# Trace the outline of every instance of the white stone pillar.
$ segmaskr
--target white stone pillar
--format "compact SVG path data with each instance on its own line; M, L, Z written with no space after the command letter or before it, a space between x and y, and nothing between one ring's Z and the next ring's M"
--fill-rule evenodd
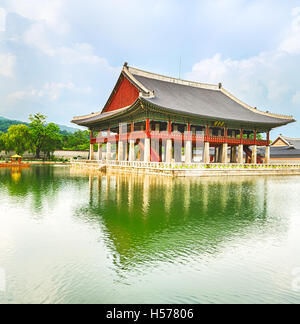
M253 146L252 147L252 152L251 163L253 164L257 164L257 146L255 145Z
M131 162L135 161L135 140L130 140L129 155L129 161Z
M90 152L89 156L90 160L94 160L94 144L90 144Z
M237 148L238 147L235 146L231 147L231 163L237 163Z
M221 161L221 163L227 163L228 153L228 144L226 143L225 142L222 146Z
M100 161L102 160L102 145L100 142L98 145L98 149L97 160Z
M219 147L215 147L215 163L219 163Z
M266 146L265 159L265 164L270 164L270 146Z
M185 163L190 164L192 163L192 142L191 140L187 140L185 144Z
M210 163L210 144L209 142L205 142L204 147L204 163Z
M106 153L106 159L107 161L111 160L111 143L109 142L107 142Z
M173 146L172 139L168 139L166 143L166 163L171 163L173 158Z
M151 142L150 138L145 138L144 155L144 162L151 162Z
M244 162L244 149L243 144L240 144L238 150L238 162L239 164L243 164Z
M118 144L118 161L123 161L124 157L124 143L123 141L119 141Z

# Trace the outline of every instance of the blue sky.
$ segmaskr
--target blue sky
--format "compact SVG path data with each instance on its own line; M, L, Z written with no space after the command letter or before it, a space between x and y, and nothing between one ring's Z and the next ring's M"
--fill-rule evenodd
M154 0L150 1L138 0L41 0L0 0L0 115L25 121L31 112L44 112L51 121L68 125L73 116L98 111L103 107L117 79L124 61L139 68L177 77L179 73L179 61L182 56L182 77L197 81L215 83L222 82L225 88L250 105L277 113L292 114L300 121L300 1L264 0L197 0ZM300 137L300 123L278 129L273 135L283 133L288 136Z

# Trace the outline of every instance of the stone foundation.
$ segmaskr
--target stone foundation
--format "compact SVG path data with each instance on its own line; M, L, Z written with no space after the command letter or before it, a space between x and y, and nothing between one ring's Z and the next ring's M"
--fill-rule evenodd
M111 164L93 162L95 163L77 162L73 161L71 164L74 169L88 170L93 171L112 174L130 174L159 175L171 177L201 177L252 176L277 176L282 175L286 176L291 175L300 175L300 165L260 165L216 164L198 164L184 165L160 163L145 163L141 162L129 163L109 163Z

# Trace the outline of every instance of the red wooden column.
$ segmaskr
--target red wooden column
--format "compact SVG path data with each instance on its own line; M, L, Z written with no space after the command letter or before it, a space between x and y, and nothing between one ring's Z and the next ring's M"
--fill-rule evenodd
M241 144L243 144L243 129L241 129L241 138L240 141L241 139Z
M208 164L209 162L210 164L210 151L209 134L209 129L210 129L208 124L207 123L206 130L206 137L204 143L205 141L204 146L204 163Z
M132 120L131 125L131 133L135 132L134 131L134 122Z
M130 163L131 162L135 161L135 141L132 137L132 135L134 131L134 123L132 120L131 125L131 131L129 137L129 155L128 159Z
M111 160L111 143L109 138L110 136L110 127L108 127L107 134L107 139L106 154L106 158L108 161Z
M172 132L172 121L169 121L168 130L170 136Z
M208 142L209 138L209 128L210 130L209 125L207 125L206 128L206 133L207 139L206 139Z
M226 126L225 131L225 140L227 144L228 141L228 130Z
M168 130L169 137L167 138L166 147L166 161L167 163L171 163L173 158L173 143L171 138L172 128L172 121L169 121Z
M191 130L191 125L192 124L188 123L188 132L192 131Z
M270 131L268 131L267 134L267 143L265 155L265 164L270 164Z
M146 137L150 138L150 120L148 119L146 119Z
M144 162L151 162L151 147L150 130L150 120L148 119L146 119L146 130L145 135L146 135L145 139L144 152Z
M255 145L257 145L257 132L255 129L254 136Z

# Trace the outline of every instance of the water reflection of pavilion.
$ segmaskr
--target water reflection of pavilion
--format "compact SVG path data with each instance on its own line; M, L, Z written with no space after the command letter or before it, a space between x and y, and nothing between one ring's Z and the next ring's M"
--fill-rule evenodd
M267 190L264 177L259 180L234 178L225 180L199 179L179 179L175 180L162 177L144 176L114 176L104 175L96 176L90 175L90 199L88 204L77 211L77 216L88 218L90 222L99 224L105 231L108 245L112 250L121 267L129 267L139 263L153 262L157 260L171 261L179 258L184 259L188 255L207 253L215 253L229 240L247 233L248 228L257 222L264 226L267 215Z

